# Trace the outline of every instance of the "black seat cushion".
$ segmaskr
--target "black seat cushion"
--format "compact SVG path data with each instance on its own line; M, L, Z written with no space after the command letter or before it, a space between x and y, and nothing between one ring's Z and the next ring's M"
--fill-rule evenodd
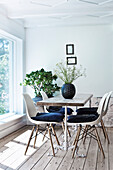
M50 109L46 109L50 112L56 112L60 113L65 114L65 108L61 107L60 109L60 106L58 110L58 108L53 106L54 107L51 106L51 107L48 108ZM70 115L72 114L73 110L74 109L68 108L67 109L67 114ZM54 111L54 109L55 109L55 110ZM57 109L57 110L56 111L56 109Z
M62 107L63 106L49 106L49 108L47 110L50 112L55 112L56 110L56 112L60 110Z
M95 114L97 111L98 107L88 107L90 108L87 107L85 108L80 108L76 110L77 114L77 115L86 114Z
M55 112L56 110L56 112L60 110L62 107L63 106L49 106L48 110L47 108L48 112Z
M36 113L38 114L34 117L31 117L31 119L39 121L43 121L52 122L62 122L64 118L64 115L60 113Z
M95 121L98 117L100 115L96 114L85 114L81 115L72 115L68 116L68 118L67 122L72 123L79 123L90 122Z

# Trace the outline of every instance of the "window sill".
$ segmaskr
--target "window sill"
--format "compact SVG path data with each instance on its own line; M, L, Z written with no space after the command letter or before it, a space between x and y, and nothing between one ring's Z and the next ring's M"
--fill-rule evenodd
M19 118L25 116L25 114L20 114L10 113L6 113L8 114L0 115L0 125L6 123L7 123L14 120Z
M14 114L8 114L6 118L5 114L0 120L0 138L1 138L18 129L25 125L26 125L26 115L24 114L16 114L12 113Z

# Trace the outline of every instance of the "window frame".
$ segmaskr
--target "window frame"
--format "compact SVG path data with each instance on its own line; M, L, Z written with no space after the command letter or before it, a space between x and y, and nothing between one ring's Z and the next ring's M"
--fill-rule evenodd
M13 109L13 113L16 114L23 114L23 96L22 98L23 89L20 85L20 84L23 80L23 40L15 36L4 31L0 29L0 36L2 36L2 37L12 41L14 42L14 47L13 60L12 62L13 66L13 70L12 70L14 74L13 74L12 78L13 84L12 88L14 91L13 95L12 95L14 103L13 101L13 105L14 107ZM11 113L8 113L8 117L9 115ZM12 113L11 114L12 116Z

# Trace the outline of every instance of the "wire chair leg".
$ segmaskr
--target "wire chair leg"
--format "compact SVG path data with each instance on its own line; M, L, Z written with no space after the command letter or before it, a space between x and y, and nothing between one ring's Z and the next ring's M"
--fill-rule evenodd
M48 130L46 128L42 141L44 141L45 137L48 132Z
M88 129L88 125L86 125L85 130L85 135L83 140L83 144L85 144L85 142L87 134Z
M81 139L82 137L83 139L86 129L87 126L85 126Z
M35 126L33 126L32 130L28 143L24 154L26 155L28 148L30 144L30 142L32 138L35 128Z

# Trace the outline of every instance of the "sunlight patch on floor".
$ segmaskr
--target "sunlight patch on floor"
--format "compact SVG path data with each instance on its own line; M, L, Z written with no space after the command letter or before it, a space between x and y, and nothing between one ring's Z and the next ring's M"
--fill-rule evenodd
M26 147L27 144L31 133L31 130L27 130L27 131L17 137L2 147L0 151L0 164L1 164L0 168L2 168L2 166L9 168L15 169L21 165L25 160L35 152L37 148L41 146L47 139L47 138L43 139L45 140L43 141L42 142L43 136L42 134L38 134L37 139L35 147L36 146L35 150L33 147L34 143L34 140L35 138L32 139L26 155L24 155L24 154ZM5 169L3 168L4 169L0 169L1 170Z

